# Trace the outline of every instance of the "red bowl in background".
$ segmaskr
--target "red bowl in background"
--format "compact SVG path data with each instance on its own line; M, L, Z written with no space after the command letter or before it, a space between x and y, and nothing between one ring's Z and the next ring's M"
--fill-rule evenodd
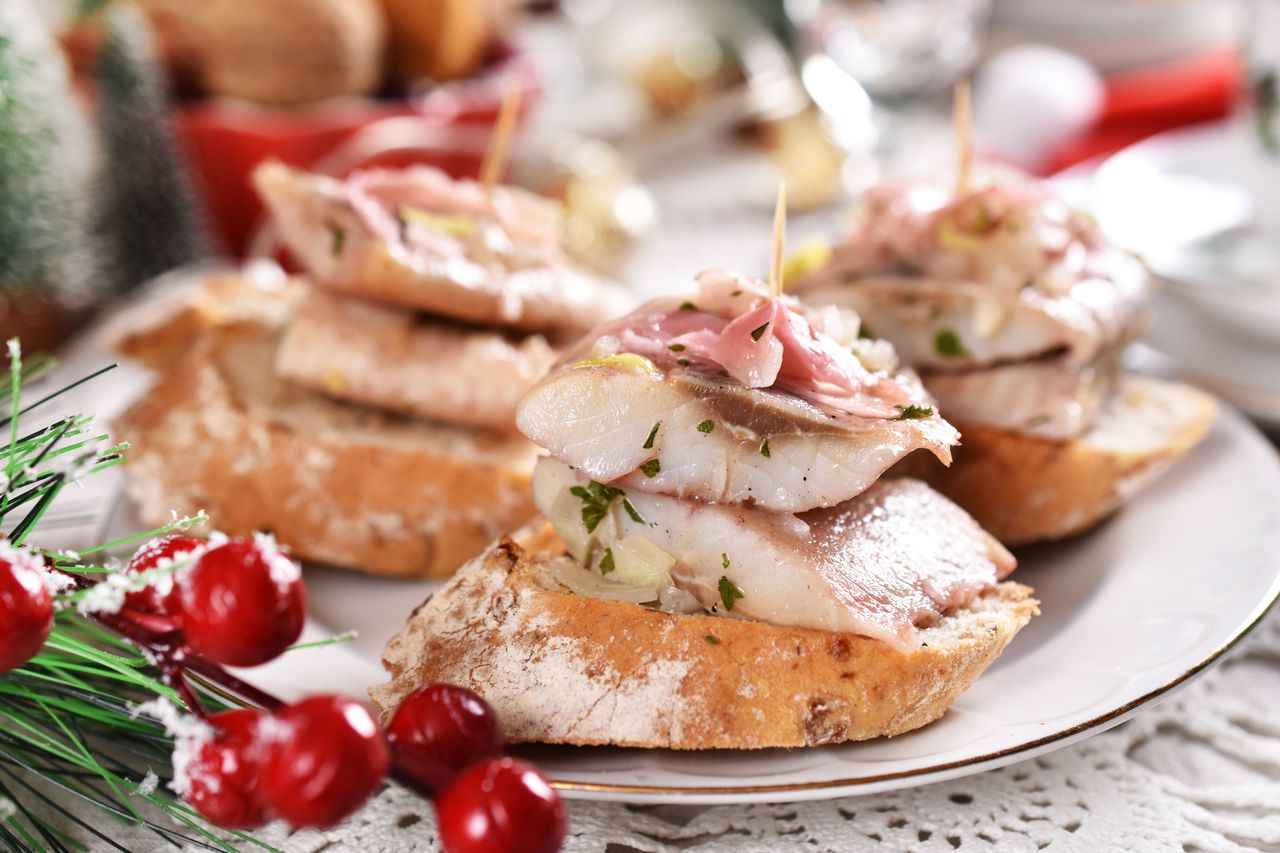
M214 235L231 255L243 257L264 211L248 180L255 166L264 159L274 158L291 165L342 176L360 166L429 163L457 176L478 176L485 148L474 141L495 122L508 87L520 90L522 119L539 91L538 75L527 55L504 45L476 76L431 87L422 93L399 99L344 98L306 108L282 109L212 99L180 105L175 111L175 134L184 151ZM343 152L361 133L388 119L422 123L424 131L459 128L459 144L402 147L381 151L367 143Z

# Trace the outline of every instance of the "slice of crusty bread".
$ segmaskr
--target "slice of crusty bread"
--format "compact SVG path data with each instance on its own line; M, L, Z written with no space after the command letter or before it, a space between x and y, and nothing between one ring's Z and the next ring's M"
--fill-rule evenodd
M251 323L271 328L281 327L292 318L309 289L302 279L286 277L275 265L265 264L243 271L201 269L171 273L148 286L135 300L112 318L105 335L110 346L126 357L136 360L156 371L167 371L208 331L222 326Z
M167 523L172 509L184 514L205 510L222 530L235 536L269 529L299 557L388 575L429 577L446 575L487 546L495 537L526 522L534 513L528 486L536 448L527 440L402 419L337 402L278 379L272 370L277 332L249 324L212 329L159 380L155 388L116 422L113 434L132 443L126 470L130 478L129 491L146 523Z
M523 534L524 546L506 538L469 563L412 615L405 629L387 645L383 660L392 680L369 691L385 720L406 693L427 682L450 682L472 688L493 705L511 741L683 749L795 747L902 734L937 719L992 662L1038 609L1028 587L1007 581L922 634L925 645L908 655L863 636L704 615L672 614L629 603L581 596L559 586L546 567L562 553L542 526Z
M1013 546L1067 537L1096 525L1205 438L1216 416L1216 402L1212 397L1189 386L1125 373L1089 430L1074 441L1057 441L992 427L956 422L962 437L950 469L919 453L905 460L893 471L923 479L969 512L988 531L1005 544Z

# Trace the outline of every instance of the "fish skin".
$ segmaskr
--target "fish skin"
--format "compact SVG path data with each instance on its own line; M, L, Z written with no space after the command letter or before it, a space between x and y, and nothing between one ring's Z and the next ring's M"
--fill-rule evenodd
M960 607L1010 573L1017 566L1014 558L964 511L919 481L887 478L842 505L793 515L737 506L710 504L629 490L624 495L643 521L637 522L616 501L594 534L600 550L623 537L641 535L676 558L672 579L707 608L727 616L833 631L847 631L876 638L905 653L919 647L918 629L934 623L948 611ZM545 513L564 489L588 482L589 477L556 460L543 457L534 470L534 501ZM727 610L718 587L725 576L744 593Z

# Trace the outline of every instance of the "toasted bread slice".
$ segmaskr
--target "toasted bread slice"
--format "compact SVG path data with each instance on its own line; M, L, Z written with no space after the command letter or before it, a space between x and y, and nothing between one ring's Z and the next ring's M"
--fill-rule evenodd
M1103 520L1145 485L1187 453L1207 435L1217 412L1214 398L1189 386L1125 373L1088 431L1073 441L1050 440L1000 428L957 422L963 438L950 469L919 453L907 459L893 471L920 477L967 510L983 527L1008 546L1062 538L1085 531Z
M252 323L268 328L279 328L291 319L308 290L306 283L296 278L287 278L278 267L267 265L259 270L184 271L167 275L145 289L138 300L113 317L106 333L110 345L124 356L139 361L153 370L162 371L169 369L209 330L228 325Z
M338 399L440 422L513 433L517 401L554 364L558 351L540 334L519 335L498 330L469 327L399 308L314 290L285 332L277 355L276 370L282 377Z
M667 613L640 605L577 595L560 586L549 568L564 552L547 527L534 527L520 535L523 545L506 538L472 561L413 614L404 630L385 647L384 665L393 680L370 691L385 720L407 693L427 682L451 682L474 689L494 706L511 741L683 749L793 747L836 743L904 733L933 721L985 670L1038 609L1028 587L1006 581L922 633L926 644L912 653L899 652L879 641L857 635L712 616Z
M401 419L334 401L276 378L273 369L277 332L242 324L210 330L153 389L118 420L113 432L133 444L126 469L130 477L129 492L147 523L167 523L171 512L207 511L221 529L235 536L268 529L302 558L388 575L429 577L447 575L502 533L526 522L534 514L528 486L536 449L526 440Z

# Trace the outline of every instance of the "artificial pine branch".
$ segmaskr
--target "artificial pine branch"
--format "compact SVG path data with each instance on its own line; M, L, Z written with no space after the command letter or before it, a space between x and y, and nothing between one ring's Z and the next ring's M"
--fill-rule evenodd
M161 698L181 707L220 710L239 703L276 707L279 701L187 651L180 665L162 626L155 629L113 613L81 614L76 607L112 568L84 557L205 521L201 516L75 554L45 554L47 563L76 589L58 596L62 606L41 652L25 664L0 676L0 846L18 851L87 849L68 830L76 830L111 848L125 850L113 837L113 828L121 822L143 826L165 844L211 850L237 850L232 841L273 849L249 835L215 828L169 792L173 739L158 720L137 714L141 704ZM104 448L106 437L93 433L89 417L73 414L21 435L20 416L36 406L21 406L20 389L26 375L16 343L10 346L11 367L0 398L10 409L8 443L0 443L0 475L7 481L0 493L0 523L9 528L8 538L15 546L37 535L40 517L68 481L119 461L122 447ZM40 399L44 405L80 383L75 381ZM93 808L72 810L64 804L70 799ZM22 517L9 526L6 517L23 507Z

